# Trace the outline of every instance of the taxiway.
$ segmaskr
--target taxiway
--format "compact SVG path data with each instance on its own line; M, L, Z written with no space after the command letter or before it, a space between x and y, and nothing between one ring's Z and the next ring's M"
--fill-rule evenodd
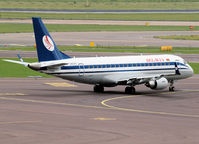
M136 53L124 52L120 53L122 52L76 52L64 51L64 53L65 53L71 57L84 57L105 56L124 56L122 55L128 56L136 55L140 55L140 53ZM14 51L2 50L0 52L0 57L3 58L17 58L17 54L19 54L24 58L37 58L37 54L36 51L22 51L18 50ZM199 55L197 54L182 54L178 53L174 55L177 55L183 58L187 61L190 62L194 62L198 63L199 61L198 56L199 58ZM151 53L145 53L141 55L151 55Z
M199 143L199 127L198 123L199 117L199 104L198 75L194 75L193 77L176 83L176 92L169 92L168 90L158 91L153 91L143 86L137 86L137 95L128 95L124 94L124 87L105 88L105 93L93 93L92 86L88 85L71 82L56 78L47 78L49 79L40 78L36 79L32 78L1 78L0 81L0 143L4 143L9 144L13 143L46 144L61 144L65 143L76 144L102 143L107 144L136 143L137 144L160 143L164 144L173 143L178 144L187 143L192 144Z
M155 36L179 35L198 35L198 31L130 31L110 32L104 31L100 31L102 32L52 32L50 33L52 36L57 45L66 45L70 46L72 45L79 44L83 46L87 46L91 43L89 42L94 42L96 46L98 46L97 45L106 47L111 46L155 46L157 47L166 45L170 45L174 47L198 47L199 45L199 41L193 40L181 40L159 39L153 37ZM23 45L30 46L34 46L35 42L34 35L33 33L7 33L3 34L0 34L1 43L0 43L2 46L7 45L17 46L21 47Z

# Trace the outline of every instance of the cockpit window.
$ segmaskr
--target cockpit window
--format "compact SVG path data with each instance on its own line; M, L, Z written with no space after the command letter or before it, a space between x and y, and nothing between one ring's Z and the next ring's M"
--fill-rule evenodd
M186 65L187 63L188 62L184 60L184 64Z

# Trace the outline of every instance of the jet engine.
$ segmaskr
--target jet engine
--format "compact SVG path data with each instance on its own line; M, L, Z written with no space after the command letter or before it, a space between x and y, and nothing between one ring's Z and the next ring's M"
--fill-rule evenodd
M150 81L146 83L146 86L152 88L150 89L158 90L165 89L168 85L168 80L166 78L162 77L162 78L154 80L150 80Z

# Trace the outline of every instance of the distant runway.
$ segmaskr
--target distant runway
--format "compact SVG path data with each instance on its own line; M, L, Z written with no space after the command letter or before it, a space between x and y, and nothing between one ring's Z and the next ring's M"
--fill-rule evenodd
M94 45L105 46L157 46L170 45L174 47L199 47L199 41L195 40L175 40L157 39L153 37L156 36L177 35L198 35L199 33L198 31L136 31L132 31L112 32L102 31L100 32L51 32L51 34L55 41L57 45L72 45L79 44L85 46L89 46L90 42L94 42L96 44ZM31 45L33 46L35 42L33 33L9 33L5 34L0 34L0 45L6 45L4 44L11 45Z
M176 83L176 92L169 92L168 90L158 91L153 91L143 86L137 86L137 95L128 95L124 94L124 87L106 88L104 93L93 93L92 86L83 84L75 83L56 78L41 78L37 79L29 78L0 78L0 137L0 143L4 144L23 143L34 144L38 143L45 144L61 144L65 143L76 144L95 144L99 143L108 144L125 144L129 143L142 144L154 143L152 144L169 143L181 144L184 143L188 144L199 143L199 138L197 134L199 133L199 108L198 104L199 100L199 90L198 92L199 78L197 74L193 77Z
M199 13L199 10L46 10L42 9L44 10L28 9L0 9L0 11L18 12L23 12L40 13Z
M125 56L140 55L140 53L136 53L124 52L106 52L75 52L65 51L66 54L72 57L87 57L104 56ZM37 56L36 51L22 51L16 50L18 51L13 51L1 50L0 53L0 57L2 58L6 58L10 57L13 58L17 58L17 54L19 54L23 57L30 58L37 58ZM183 58L187 61L190 62L194 62L199 63L199 54L174 54ZM151 55L151 53L145 53L141 55Z
M146 23L149 23L151 27L152 26L199 26L199 22L195 22L177 21L130 21L108 20L59 20L43 19L43 22L46 24L87 24L92 25L90 24L101 25L146 25ZM0 19L0 23L27 23L32 24L32 20L30 19Z

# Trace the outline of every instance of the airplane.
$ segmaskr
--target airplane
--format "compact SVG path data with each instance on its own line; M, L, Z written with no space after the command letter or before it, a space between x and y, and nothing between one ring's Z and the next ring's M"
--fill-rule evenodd
M120 85L126 86L125 93L130 94L136 94L135 86L142 84L154 90L161 90L169 87L169 91L175 91L174 83L175 81L187 78L193 76L193 70L189 64L182 58L178 56L174 55L165 54L159 55L150 55L128 56L122 56L100 57L85 57L79 58L73 57L73 58L61 52L57 47L40 17L32 17L35 39L37 48L38 62L30 63L24 62L20 55L18 55L20 61L5 59L5 61L21 64L33 70L50 75L52 75L64 79L77 82L94 85L93 92L104 92L104 87L112 87Z

